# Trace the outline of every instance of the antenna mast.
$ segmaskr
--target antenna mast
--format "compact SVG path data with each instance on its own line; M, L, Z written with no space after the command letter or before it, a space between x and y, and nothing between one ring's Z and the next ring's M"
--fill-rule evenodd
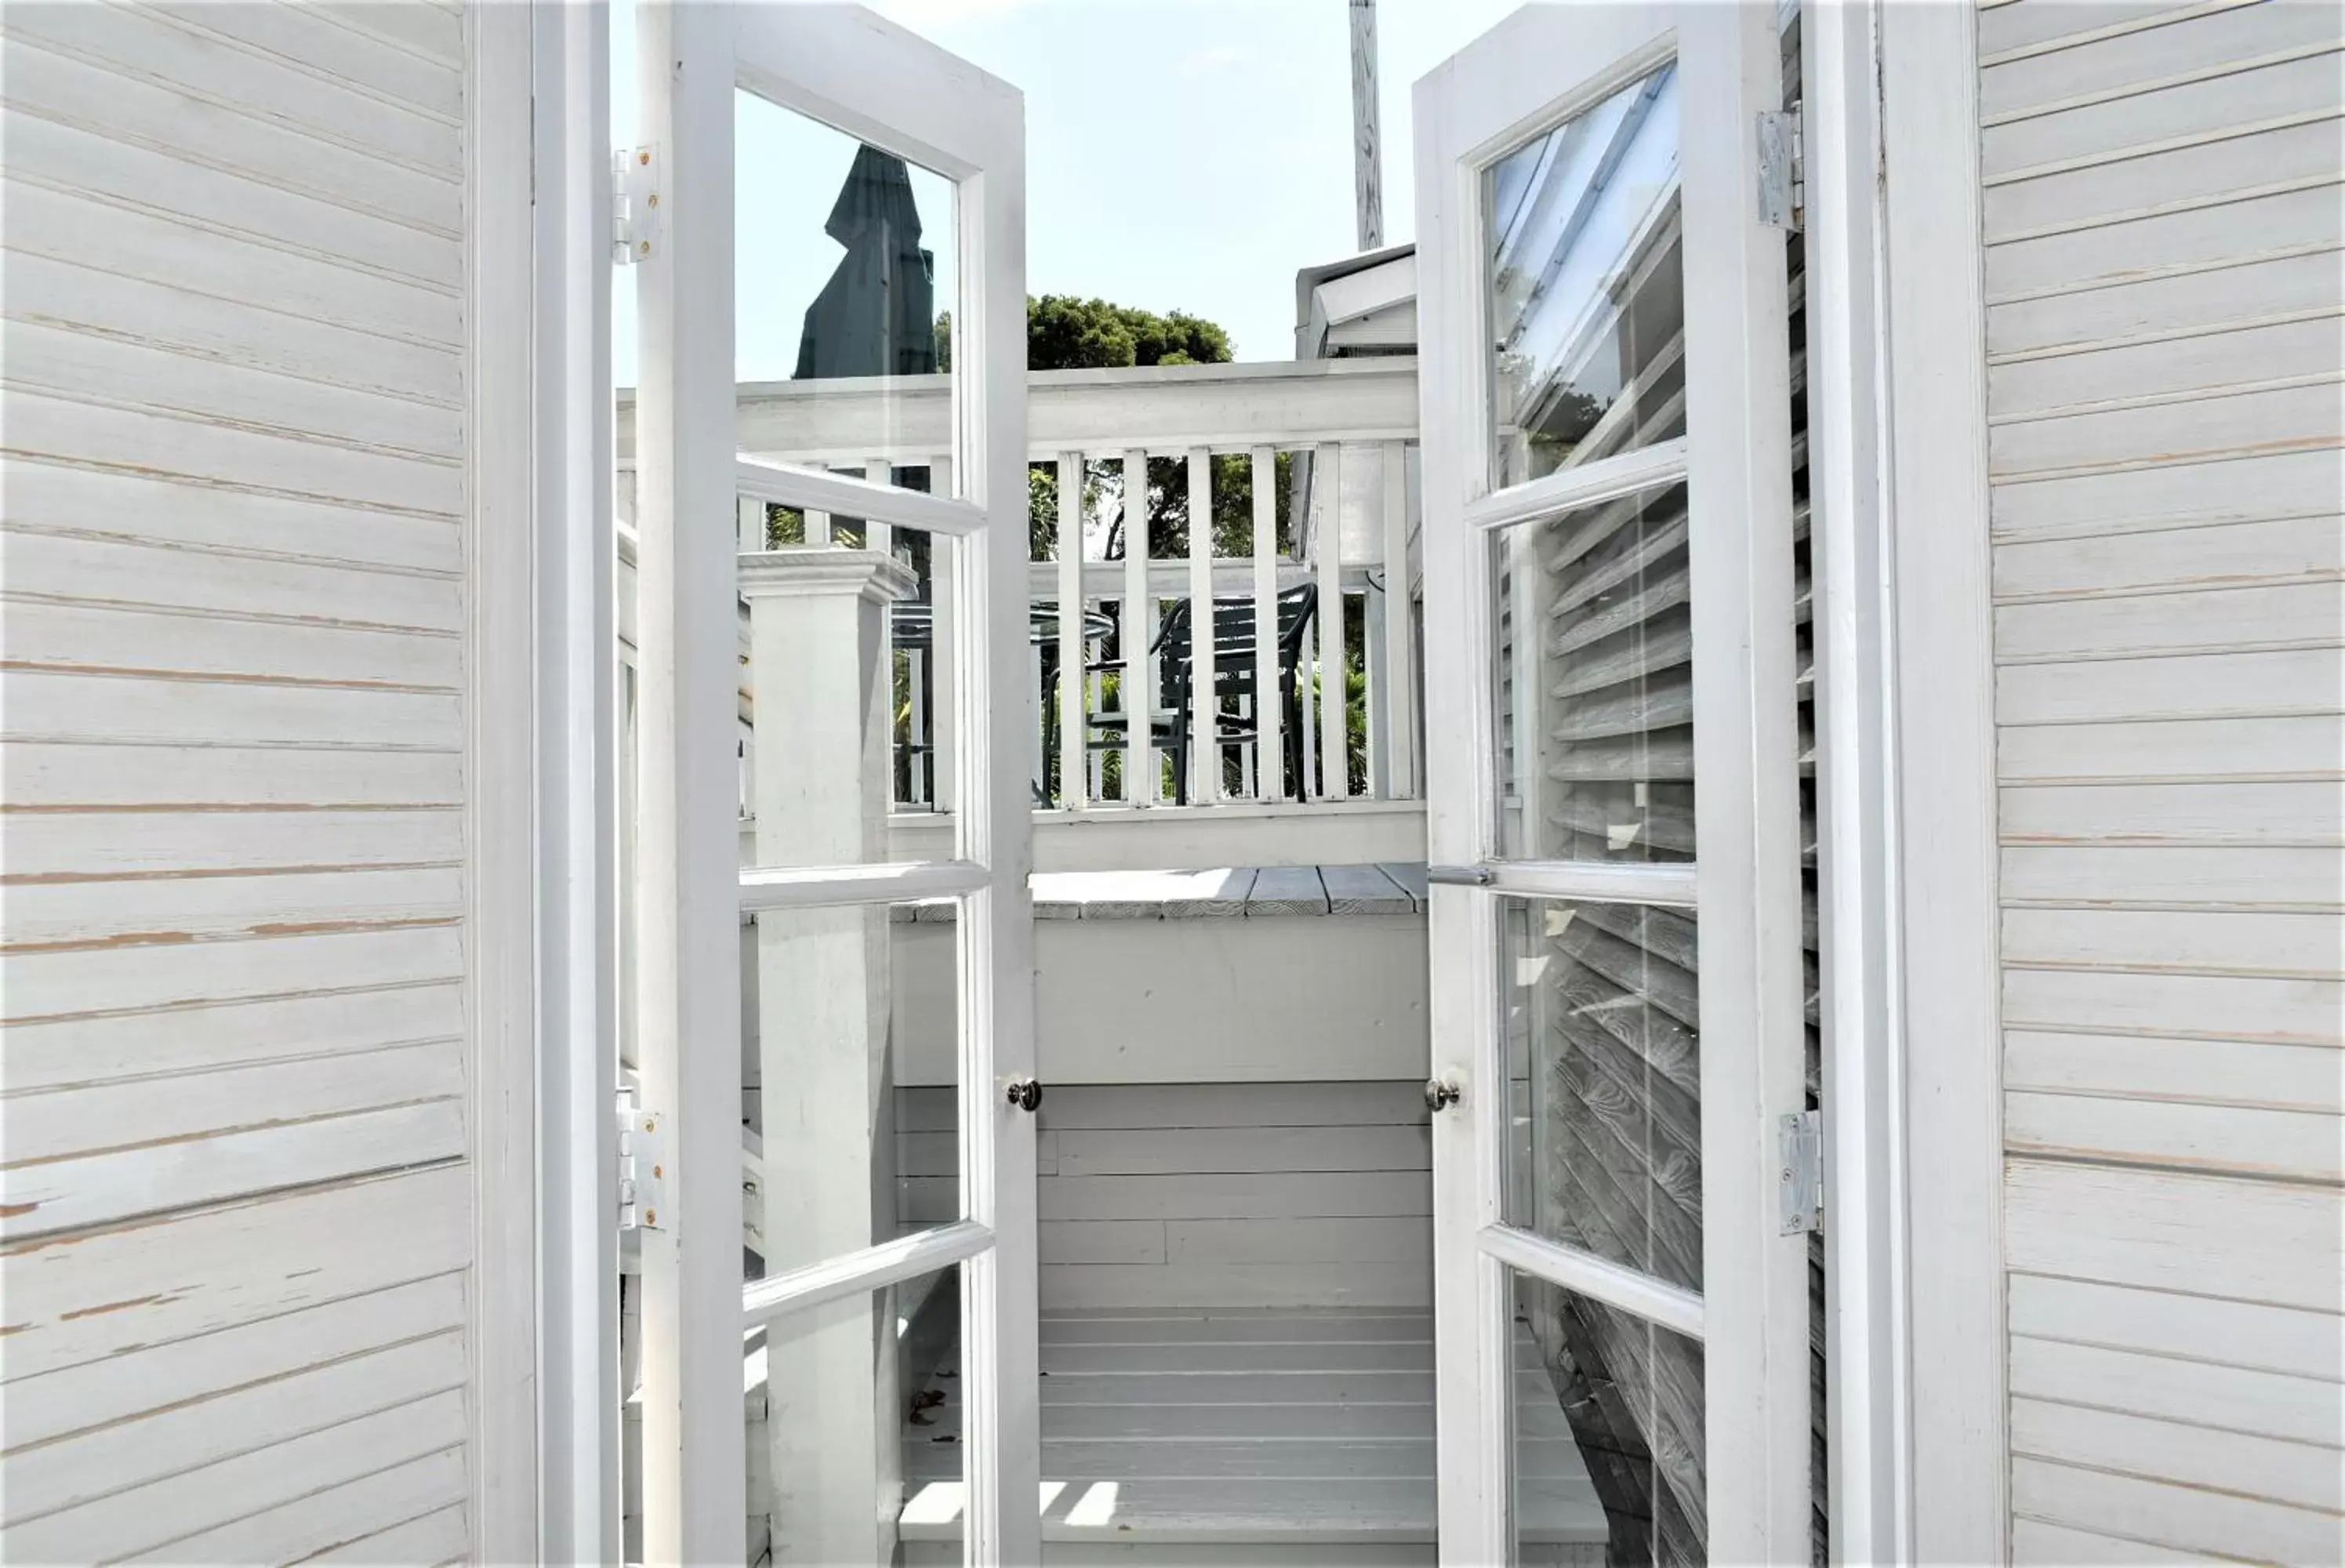
M1355 177L1355 210L1359 249L1367 252L1382 246L1380 141L1377 121L1377 53L1375 0L1348 0Z

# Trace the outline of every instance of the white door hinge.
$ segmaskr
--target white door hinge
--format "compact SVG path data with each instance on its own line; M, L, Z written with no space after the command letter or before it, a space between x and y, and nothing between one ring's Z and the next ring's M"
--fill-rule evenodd
M1779 1118L1779 1188L1781 1199L1781 1234L1789 1235L1822 1230L1823 1217L1823 1196L1821 1111L1809 1110Z
M623 1230L667 1229L662 1216L666 1208L665 1199L665 1165L664 1118L658 1113L638 1109L623 1098L617 1114L619 1229Z
M613 264L625 266L649 258L662 234L658 148L647 147L632 149L616 149L613 155Z
M1758 220L1763 225L1799 233L1804 227L1805 207L1802 114L1797 105L1786 110L1761 112L1757 117L1758 187Z

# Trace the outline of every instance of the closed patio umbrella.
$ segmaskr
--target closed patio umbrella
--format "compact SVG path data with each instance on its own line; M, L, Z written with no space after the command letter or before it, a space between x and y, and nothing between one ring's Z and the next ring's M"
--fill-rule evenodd
M938 369L932 278L933 255L919 245L922 229L906 163L868 146L860 147L825 229L848 250L806 314L795 376L798 379L932 373Z

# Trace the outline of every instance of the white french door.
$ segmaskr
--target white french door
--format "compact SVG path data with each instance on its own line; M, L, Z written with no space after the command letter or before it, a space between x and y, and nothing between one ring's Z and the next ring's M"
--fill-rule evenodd
M1471 45L1416 86L1430 826L1434 1140L1441 1553L1443 1563L1806 1562L1811 1549L1809 1215L1791 1204L1782 1122L1804 1111L1799 756L1785 233L1760 220L1759 116L1783 106L1774 5L1529 6Z
M642 1235L643 1523L649 1563L888 1563L909 1538L976 1563L1039 1561L1030 810L1024 741L1036 722L1027 679L1023 100L1015 90L858 6L645 3L637 11L641 125L622 160L641 330L634 451L638 548L638 1046L647 1140L636 1151ZM926 703L950 714L949 754L928 756L953 825L949 860L891 860L885 820L906 745L895 730L917 624ZM756 331L797 333L808 420L783 435L736 430L735 378ZM943 1027L913 1028L890 973L908 920L953 923L953 1015ZM931 1384L951 1434L934 1456L906 1442L905 1408Z

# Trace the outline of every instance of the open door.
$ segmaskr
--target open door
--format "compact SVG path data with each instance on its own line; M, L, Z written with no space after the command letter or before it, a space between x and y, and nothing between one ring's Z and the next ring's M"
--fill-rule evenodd
M1767 5L1528 6L1416 86L1429 782L1438 1431L1443 1563L1804 1563L1811 1553L1810 1379L1803 1016L1794 564L1784 230L1762 222L1761 139L1783 105L1776 7ZM1590 1559L1575 1507L1594 1492L1607 1553Z
M637 13L642 126L619 161L641 329L634 459L638 547L637 932L641 1098L630 1150L642 1243L643 1524L649 1563L1038 1562L1032 986L1027 749L1035 717L1027 680L1023 107L1018 92L858 6L645 3ZM800 436L779 448L736 424L736 333L787 256L804 253L838 270L817 295L784 304L810 404L855 420L852 468ZM952 814L950 858L909 863L889 853L907 601L918 601L929 701L949 707L950 752L917 760ZM955 1045L933 1062L911 1059L890 975L891 923L914 918L956 925ZM908 1463L905 1411L929 1380L949 1380L950 1462ZM906 1202L905 1149L919 1151L922 1199Z

